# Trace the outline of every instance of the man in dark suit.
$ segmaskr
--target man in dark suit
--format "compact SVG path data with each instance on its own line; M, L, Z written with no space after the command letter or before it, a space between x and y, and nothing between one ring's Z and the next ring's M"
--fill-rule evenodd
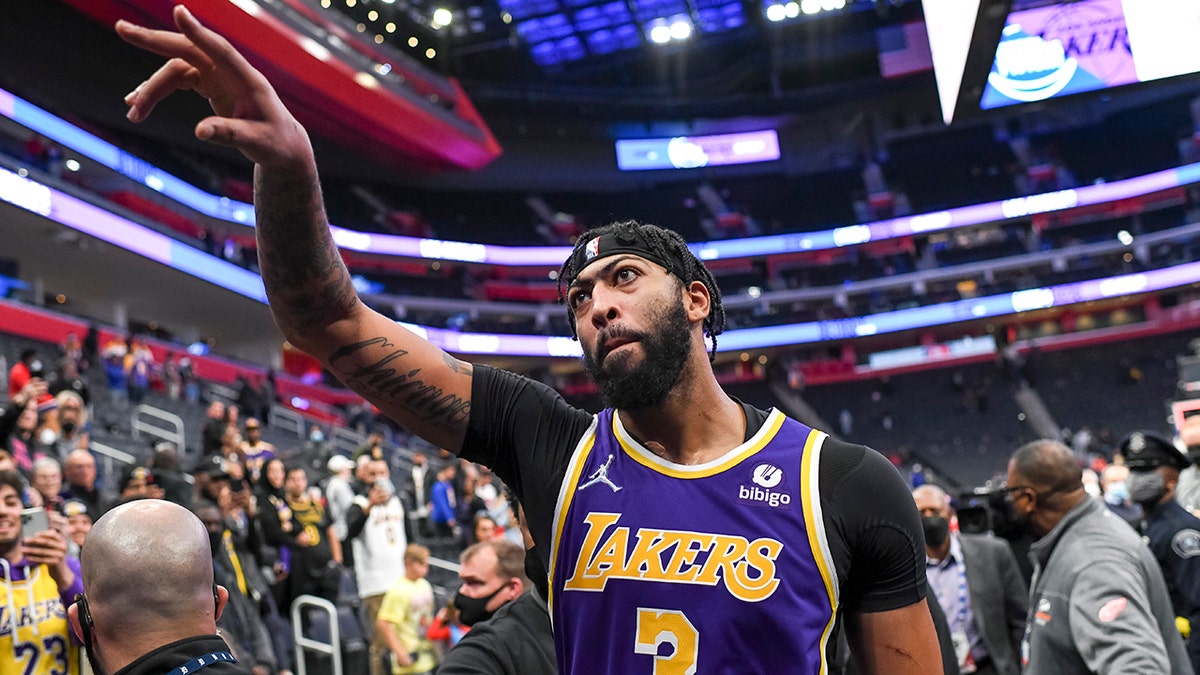
M985 535L974 535L951 532L950 526L955 514L947 494L935 485L923 485L912 492L921 517L925 535L928 581L946 616L961 673L1016 675L1020 669L1019 651L1026 617L1028 591L1021 577L1014 554L1004 540Z

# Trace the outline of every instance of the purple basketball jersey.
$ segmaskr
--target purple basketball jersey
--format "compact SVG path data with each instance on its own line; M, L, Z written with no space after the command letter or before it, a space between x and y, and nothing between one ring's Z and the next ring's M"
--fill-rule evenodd
M682 466L667 462L642 446L625 431L611 409L601 412L573 455L557 504L550 585L552 613L561 673L825 673L828 669L825 657L837 607L837 581L824 530L817 487L818 456L825 436L773 410L762 428L752 439L706 465Z

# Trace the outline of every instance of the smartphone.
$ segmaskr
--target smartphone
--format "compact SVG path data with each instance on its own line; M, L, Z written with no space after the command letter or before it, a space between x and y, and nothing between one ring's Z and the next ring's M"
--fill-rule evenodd
M22 536L25 537L50 529L49 519L45 510L43 507L35 507L22 510L21 515Z

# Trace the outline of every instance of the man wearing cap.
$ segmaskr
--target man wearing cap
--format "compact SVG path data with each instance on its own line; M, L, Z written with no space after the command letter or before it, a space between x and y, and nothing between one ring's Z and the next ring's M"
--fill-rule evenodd
M355 497L355 491L351 481L351 474L355 466L354 461L345 456L335 453L327 462L327 468L331 475L325 485L324 492L330 517L333 522L334 531L339 540L345 541L347 532L346 515Z
M153 474L150 469L144 466L130 466L122 475L118 488L119 502L124 503L133 500L151 498L160 500L163 496L163 489L156 484Z
M229 489L230 476L228 471L227 460L219 454L203 458L193 470L195 484L193 503L198 504L204 501L219 503L222 491Z
M306 133L264 78L223 38L200 25L184 7L175 7L176 34L119 23L121 37L171 60L126 98L130 120L143 121L157 103L177 88L197 90L214 104L216 115L199 122L197 136L237 148L255 164L256 232L261 273L275 320L292 345L312 355L382 412L430 443L490 468L518 494L551 579L550 593L558 661L562 673L703 672L765 672L785 663L798 672L824 672L836 656L836 636L845 632L860 672L902 675L934 672L942 661L928 606L920 520L907 487L895 468L879 453L833 439L775 410L763 410L734 399L721 388L711 365L725 318L715 278L675 231L629 221L583 234L558 274L572 331L608 407L597 415L571 406L548 385L512 373L462 361L360 302L328 227L312 148Z
M1200 519L1183 509L1174 498L1180 473L1190 465L1188 458L1166 439L1151 432L1137 431L1122 441L1121 451L1131 472L1127 481L1131 499L1141 504L1145 514L1143 532L1163 571L1177 620L1190 636L1187 641L1188 654L1194 671L1200 675Z
M94 520L93 513L87 503L79 499L68 499L61 506L61 513L66 519L65 533L68 540L68 556L78 558L82 546L92 526Z

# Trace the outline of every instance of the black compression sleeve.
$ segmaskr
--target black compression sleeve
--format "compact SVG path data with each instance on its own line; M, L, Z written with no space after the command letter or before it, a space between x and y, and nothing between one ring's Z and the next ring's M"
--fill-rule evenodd
M924 542L919 516L907 485L894 466L878 453L868 448L828 439L823 446L819 471L824 517L827 529L840 535L829 537L842 584L842 603L850 613L877 612L908 606L924 598L926 588Z
M567 464L579 441L592 423L593 415L569 405L555 390L540 382L505 371L477 364L474 369L472 388L472 410L460 456L491 468L514 492L525 507L531 531L536 542L547 544L544 549L548 551L553 513Z

